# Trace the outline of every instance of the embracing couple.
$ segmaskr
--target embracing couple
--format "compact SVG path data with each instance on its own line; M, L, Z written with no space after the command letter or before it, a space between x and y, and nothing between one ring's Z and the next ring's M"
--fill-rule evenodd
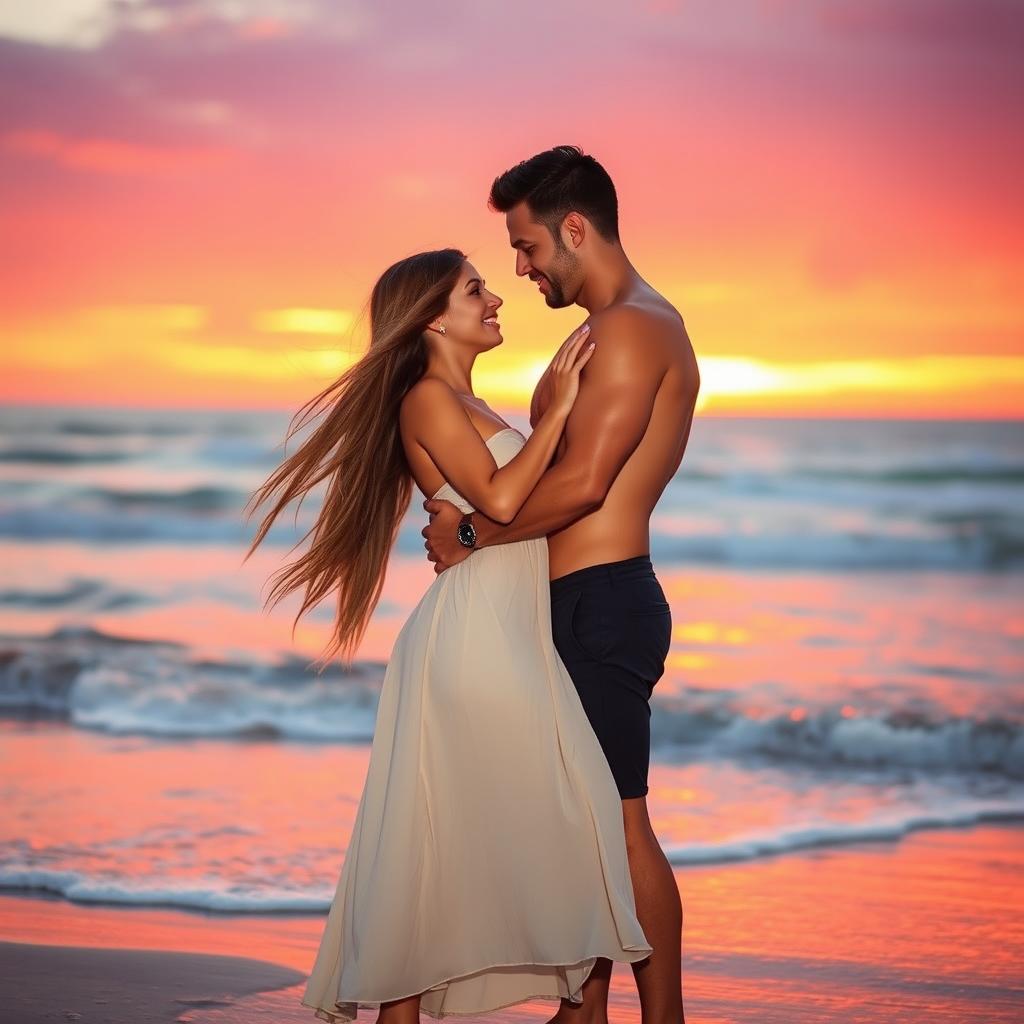
M337 615L330 653L352 655L379 597L391 547L416 484L431 515L424 536L437 576L398 633L383 681L367 775L337 888L302 1003L329 1022L351 1021L360 1007L377 1009L381 1024L402 1024L430 1016L481 1014L536 998L561 1001L554 1022L605 1022L612 960L633 965L644 1024L681 1024L681 908L673 874L647 818L650 699L670 646L671 612L649 558L649 516L684 455L699 384L697 364L679 312L639 276L619 242L616 189L601 164L575 147L559 146L522 162L493 181L489 205L504 214L518 274L534 280L549 307L582 306L590 315L557 350L532 396L529 437L508 425L473 392L472 369L478 355L501 344L498 298L477 268L456 248L420 253L388 267L373 288L368 352L304 409L325 412L323 421L256 493L258 504L276 495L252 548L287 504L324 480L329 482L309 551L277 576L272 600L304 587L303 611L337 589Z

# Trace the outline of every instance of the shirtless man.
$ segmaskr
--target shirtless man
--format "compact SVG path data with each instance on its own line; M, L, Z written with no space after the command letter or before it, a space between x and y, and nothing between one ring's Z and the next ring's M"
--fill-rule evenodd
M673 873L650 825L647 809L651 690L662 674L671 636L670 609L650 562L649 519L660 496L680 464L689 435L699 384L696 358L679 312L638 275L619 243L615 188L601 164L575 147L559 146L521 163L494 180L490 207L505 214L510 243L516 251L516 273L534 280L551 309L575 303L588 311L595 350L580 379L580 390L552 464L512 522L502 526L477 512L465 517L449 502L426 500L432 521L422 532L437 573L469 556L473 548L548 536L553 637L611 767L622 801L625 834L638 918L655 952L633 966L644 1024L684 1023L681 977L682 908ZM564 1001L552 1020L561 1024L604 1024L612 961L601 958L586 983L582 1007ZM550 401L547 370L537 386L531 405L531 425Z

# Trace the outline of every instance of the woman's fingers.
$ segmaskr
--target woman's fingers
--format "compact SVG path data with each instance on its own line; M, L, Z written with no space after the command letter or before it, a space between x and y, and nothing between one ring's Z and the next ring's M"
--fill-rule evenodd
M578 354L572 368L575 373L579 373L592 356L596 348L596 343L593 341L589 341Z
M568 354L568 361L570 366L574 365L579 358L580 353L587 350L593 343L589 338L589 331L581 333L578 339L574 342Z
M589 334L590 326L587 322L574 330L561 346L556 355L552 365L555 372L560 372L567 366L571 366L575 356L575 352Z
M577 336L572 340L563 356L562 372L572 372L577 361L580 353L588 344L589 332L580 330Z
M584 323L575 329L566 339L559 348L556 358L564 361L566 355L571 348L575 344L589 333L590 328L588 323Z

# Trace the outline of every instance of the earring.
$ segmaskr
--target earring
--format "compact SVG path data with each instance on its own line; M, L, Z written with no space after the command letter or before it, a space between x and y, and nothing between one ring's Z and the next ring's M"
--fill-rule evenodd
M441 334L446 334L446 329L444 325L440 325L438 329Z

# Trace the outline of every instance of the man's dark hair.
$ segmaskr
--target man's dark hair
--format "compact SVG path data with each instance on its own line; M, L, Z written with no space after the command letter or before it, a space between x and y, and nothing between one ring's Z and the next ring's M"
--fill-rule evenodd
M578 146L562 145L540 153L518 164L497 177L492 184L489 200L490 207L499 212L506 212L521 201L526 201L536 220L545 224L556 241L560 241L558 230L564 217L573 210L585 215L605 241L619 242L617 196L610 176L594 157L584 154Z

